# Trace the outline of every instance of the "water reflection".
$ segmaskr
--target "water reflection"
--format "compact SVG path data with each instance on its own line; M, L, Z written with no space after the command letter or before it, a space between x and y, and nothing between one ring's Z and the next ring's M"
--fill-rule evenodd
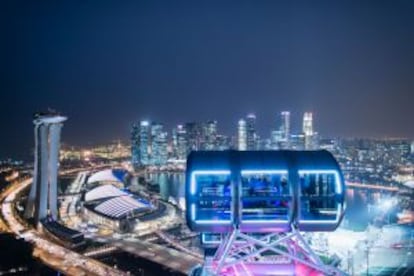
M167 200L174 201L179 204L183 206L183 204L185 193L185 173L152 173L145 175L148 180L155 185L159 185L160 195L163 200Z

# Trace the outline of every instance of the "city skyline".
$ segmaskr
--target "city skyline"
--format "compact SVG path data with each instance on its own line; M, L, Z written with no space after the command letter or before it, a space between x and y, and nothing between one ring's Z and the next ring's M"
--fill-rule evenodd
M51 275L145 275L234 276L241 275L414 275L414 107L414 1L405 0L221 1L54 1L0 0L0 116L1 136L0 161L0 274Z
M167 141L168 147L173 146L174 133L181 128L184 129L187 124L194 124L201 127L210 123L214 122L214 126L217 137L224 139L222 146L219 150L232 149L247 150L247 139L246 142L246 148L240 148L239 144L240 126L240 122L247 120L250 116L254 116L254 135L257 140L255 143L260 143L259 148L277 149L282 147L275 147L268 144L264 147L261 143L273 143L275 140L286 141L287 137L291 139L300 138L301 134L305 140L307 136L311 137L314 136L318 139L360 139L377 140L400 139L408 141L414 139L410 137L388 136L331 136L325 135L319 131L319 118L316 119L316 129L315 126L315 112L306 111L296 114L288 110L282 110L275 114L272 123L267 129L263 129L263 122L257 119L256 113L252 112L246 114L236 121L230 130L224 130L220 120L213 120L197 121L189 119L185 121L175 122L169 124L159 120L153 120L148 117L144 117L128 124L127 128L124 133L112 138L94 142L90 141L78 143L72 143L64 138L62 142L63 146L78 147L103 146L109 143L119 142L126 143L133 146L131 132L135 126L139 126L140 123L148 124L151 130L152 125L161 126L162 134L166 135L163 139ZM3 156L3 160L14 159L30 160L33 156L33 145L28 151L15 153L11 156ZM310 132L304 128L309 128L310 123ZM214 150L214 148L204 149L207 150ZM197 150L203 149L200 146ZM51 112L56 112L52 108ZM149 144L150 148L154 145ZM256 149L250 147L250 149L258 150Z
M88 3L75 2L52 4L46 3L20 5L16 2L2 2L0 9L6 27L0 57L0 90L3 98L0 104L1 124L4 129L0 156L10 157L26 155L33 147L30 122L32 113L52 107L69 116L72 120L65 129L65 141L71 144L100 143L119 138L128 139L130 125L143 117L164 122L169 129L178 122L217 120L221 122L221 128L229 135L234 125L242 115L253 111L258 116L258 132L262 133L272 125L278 110L290 110L293 115L305 110L312 111L318 120L318 131L325 136L356 137L414 137L414 129L409 127L414 111L411 107L414 83L411 77L414 62L412 53L414 22L413 16L414 4L409 2L366 2L362 3L318 1L300 4L276 2L260 3L201 3L183 2L179 5L150 3L125 3L118 5L103 3L98 7Z

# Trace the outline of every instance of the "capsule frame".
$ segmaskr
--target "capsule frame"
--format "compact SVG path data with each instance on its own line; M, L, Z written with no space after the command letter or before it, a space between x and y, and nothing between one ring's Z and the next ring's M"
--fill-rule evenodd
M186 214L188 227L194 231L206 233L225 233L237 228L244 232L266 233L273 232L289 232L293 226L302 231L334 231L339 225L345 212L345 186L343 176L337 161L327 150L319 151L206 151L192 152L189 156L187 162L186 187Z

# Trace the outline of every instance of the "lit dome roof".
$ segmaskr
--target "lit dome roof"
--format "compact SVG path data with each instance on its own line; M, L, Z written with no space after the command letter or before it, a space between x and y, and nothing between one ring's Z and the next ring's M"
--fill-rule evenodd
M95 188L91 190L85 194L85 201L90 201L97 200L105 198L121 196L127 195L127 193L122 191L119 189L111 185L103 185Z
M127 173L125 170L113 169L108 169L106 170L100 171L90 176L87 182L87 184L89 184L99 182L119 182L123 183L124 179L124 178Z

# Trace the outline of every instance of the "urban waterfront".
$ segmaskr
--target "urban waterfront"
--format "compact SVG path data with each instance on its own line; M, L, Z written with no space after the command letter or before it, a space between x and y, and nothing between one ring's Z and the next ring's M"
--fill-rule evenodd
M412 126L414 94L414 1L399 0L335 1L121 1L19 1L0 1L2 40L0 47L0 117L2 133L0 148L0 275L151 276L414 276L414 130Z

